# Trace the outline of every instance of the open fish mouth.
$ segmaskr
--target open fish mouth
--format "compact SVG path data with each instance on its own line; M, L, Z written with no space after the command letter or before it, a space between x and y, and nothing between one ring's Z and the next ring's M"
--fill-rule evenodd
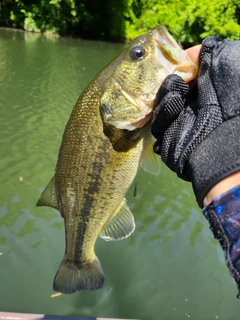
M176 41L166 29L164 26L160 25L154 29L151 33L158 49L154 57L155 63L159 63L161 61L162 66L168 70L169 74L173 73L178 75L182 77L186 83L190 82L190 81L195 79L198 75L198 66L189 58L187 54L179 45Z

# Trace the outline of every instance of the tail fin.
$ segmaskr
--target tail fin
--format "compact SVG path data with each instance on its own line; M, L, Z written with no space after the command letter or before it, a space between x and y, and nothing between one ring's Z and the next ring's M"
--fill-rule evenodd
M100 262L96 256L93 261L89 263L77 264L73 262L69 261L64 257L59 267L53 282L53 290L66 294L71 294L77 291L82 290L95 291L100 289L104 286L105 280L105 276Z

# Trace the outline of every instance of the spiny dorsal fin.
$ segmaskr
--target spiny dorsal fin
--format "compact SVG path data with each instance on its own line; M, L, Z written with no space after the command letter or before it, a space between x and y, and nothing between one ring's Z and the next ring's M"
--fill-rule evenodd
M103 229L101 233L100 232L100 237L107 241L124 239L131 235L132 233L135 229L135 225L134 218L130 210L127 205L125 197L122 202L118 208L116 210L111 218Z
M49 183L42 193L36 205L39 206L47 206L52 207L58 210L58 205L55 190L55 176L53 176Z
M160 156L154 153L153 148L154 141L152 140L151 140L144 152L141 164L141 166L144 170L145 171L157 176L160 172L161 164L161 160Z

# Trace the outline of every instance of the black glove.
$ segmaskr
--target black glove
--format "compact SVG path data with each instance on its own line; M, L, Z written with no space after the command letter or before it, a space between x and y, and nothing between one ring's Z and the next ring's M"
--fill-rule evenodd
M156 99L156 106L153 117L152 126L152 132L157 140L154 146L154 151L162 157L163 162L181 178L192 182L193 187L199 207L203 207L203 200L212 187L224 178L240 170L240 41L222 41L216 37L209 37L203 41L203 46L199 58L199 75L196 86L189 91L188 87L182 79L175 75L171 75L163 82Z

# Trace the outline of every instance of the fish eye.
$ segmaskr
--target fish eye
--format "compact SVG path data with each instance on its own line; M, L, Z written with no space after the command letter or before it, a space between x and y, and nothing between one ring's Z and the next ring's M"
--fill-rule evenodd
M145 49L143 47L139 46L134 46L136 47L132 47L129 53L129 57L130 56L132 60L138 60L143 58L145 54Z

